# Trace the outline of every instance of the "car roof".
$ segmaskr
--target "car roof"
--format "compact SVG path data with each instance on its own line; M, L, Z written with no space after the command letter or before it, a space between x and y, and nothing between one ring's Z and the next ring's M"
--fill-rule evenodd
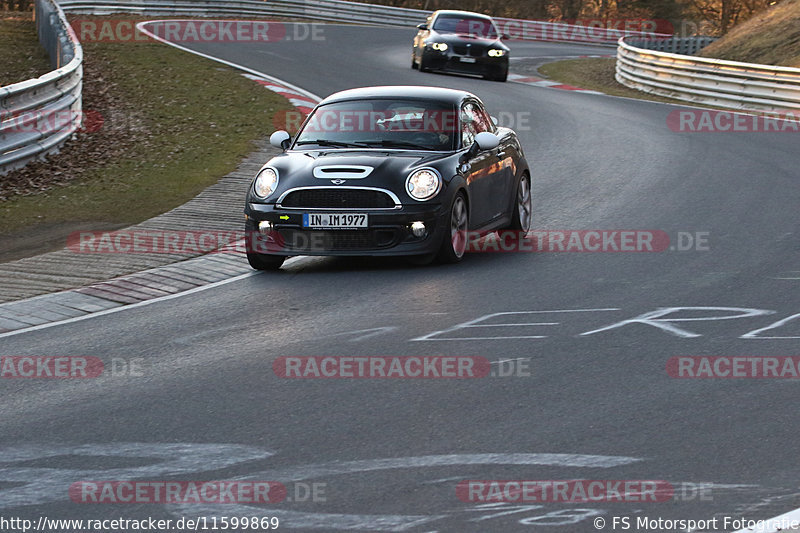
M461 10L438 10L433 13L433 16L444 15L449 15L464 16L482 18L490 20L493 20L489 15L473 12Z
M321 104L326 104L339 101L379 98L384 99L417 99L451 103L456 105L468 98L478 98L470 92L439 87L421 86L374 86L346 90L332 94L323 100Z

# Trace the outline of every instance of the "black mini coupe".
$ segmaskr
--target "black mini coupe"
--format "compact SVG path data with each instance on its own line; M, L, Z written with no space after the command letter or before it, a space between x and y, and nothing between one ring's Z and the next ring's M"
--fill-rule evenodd
M286 257L300 255L409 255L424 263L437 258L444 262L459 262L465 253L469 236L501 229L528 231L531 226L532 196L529 168L514 130L496 126L479 99L469 92L435 87L388 86L353 89L333 94L317 105L293 138L284 130L275 131L270 138L271 144L285 151L262 166L249 188L245 207L248 261L253 268L262 270L279 269Z

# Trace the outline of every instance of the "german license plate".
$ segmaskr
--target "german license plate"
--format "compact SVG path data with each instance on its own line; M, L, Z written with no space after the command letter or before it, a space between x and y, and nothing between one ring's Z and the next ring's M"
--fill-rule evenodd
M368 228L368 215L363 213L308 213L303 215L303 227L312 228L325 228L329 229L346 228Z
M461 62L470 63L474 63L476 62L476 58L472 57L461 57L460 60Z

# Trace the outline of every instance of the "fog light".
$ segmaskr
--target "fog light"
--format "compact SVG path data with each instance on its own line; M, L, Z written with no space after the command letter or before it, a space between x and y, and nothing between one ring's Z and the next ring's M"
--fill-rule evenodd
M271 232L273 228L273 224L271 222L267 221L262 221L258 223L258 228L261 233L267 233Z
M414 236L419 238L424 237L427 233L427 229L424 223L420 221L416 221L411 224L411 231Z

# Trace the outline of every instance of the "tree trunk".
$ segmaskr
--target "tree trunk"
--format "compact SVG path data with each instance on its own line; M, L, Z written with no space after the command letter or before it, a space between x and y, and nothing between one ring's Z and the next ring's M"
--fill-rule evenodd
M579 18L582 5L582 0L561 0L561 11L563 19L572 20Z
M721 9L721 13L720 30L722 35L727 34L730 20L731 12L731 0L721 0L722 4Z

